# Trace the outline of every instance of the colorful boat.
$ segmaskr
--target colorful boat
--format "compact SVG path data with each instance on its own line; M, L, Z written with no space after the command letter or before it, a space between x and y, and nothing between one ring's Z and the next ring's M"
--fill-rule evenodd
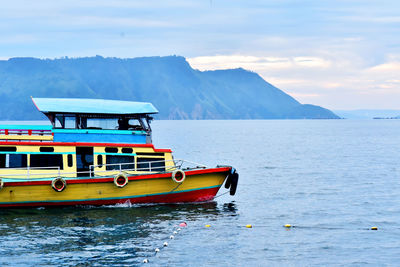
M84 205L106 205L122 203L168 203L209 201L213 199L225 181L225 187L229 189L231 195L235 195L239 174L230 166L219 166L212 168L183 160L174 160L171 149L156 149L152 143L152 133L150 125L152 114L159 113L152 103L91 99L33 98L32 99L38 110L45 114L52 124L47 126L31 125L27 126L9 125L0 125L0 207L22 207Z

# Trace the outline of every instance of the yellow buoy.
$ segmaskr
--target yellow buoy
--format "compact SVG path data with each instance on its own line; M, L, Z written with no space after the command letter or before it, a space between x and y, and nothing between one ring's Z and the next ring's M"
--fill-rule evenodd
M212 226L208 224L204 226L207 227L207 228Z
M291 228L292 227L291 224L285 224L284 227L287 228Z
M374 226L375 227L371 227L371 230L378 230L378 227Z
M252 228L252 225L251 224L247 224L246 227L247 228Z

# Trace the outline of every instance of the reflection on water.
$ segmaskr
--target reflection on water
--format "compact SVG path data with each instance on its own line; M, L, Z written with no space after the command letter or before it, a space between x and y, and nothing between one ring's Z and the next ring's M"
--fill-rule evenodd
M0 248L0 255L7 255L7 257L0 257L0 264L59 265L64 264L71 265L114 264L133 264L140 263L143 258L152 253L154 247L168 236L171 232L180 222L185 221L192 225L200 218L214 219L226 216L236 216L237 210L234 203L226 203L219 206L216 201L196 204L142 205L123 206L51 208L27 209L9 209L0 211L0 239L2 240Z

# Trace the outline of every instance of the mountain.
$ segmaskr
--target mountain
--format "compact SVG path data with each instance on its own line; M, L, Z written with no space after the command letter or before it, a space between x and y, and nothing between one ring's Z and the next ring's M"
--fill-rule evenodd
M209 71L193 70L184 57L176 56L132 58L133 59L105 58L98 56L83 58L39 59L35 58L14 58L0 61L0 120L21 120L40 119L44 117L34 108L29 96L40 97L56 97L97 98L152 102L160 111L158 118L163 119L318 119L334 119L338 118L333 112L318 106L301 104L293 98L264 80L258 74L240 68L236 69Z
M400 116L400 110L378 110L364 109L360 109L358 110L335 110L334 112L341 117L345 118L346 119L364 119L383 118L395 118Z

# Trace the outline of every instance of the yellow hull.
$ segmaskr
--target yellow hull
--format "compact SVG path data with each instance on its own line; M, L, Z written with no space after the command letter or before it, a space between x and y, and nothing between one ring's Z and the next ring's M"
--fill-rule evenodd
M9 182L5 181L4 186L0 191L0 207L46 206L73 205L85 204L94 205L112 204L129 202L132 203L156 203L205 201L213 199L230 171L229 167L187 171L185 180L181 183L174 182L171 178L171 173L130 176L128 178L129 182L124 187L120 188L115 185L113 177L75 178L65 178L67 185L64 191L58 192L53 189L51 185L51 180L30 181L26 180L15 182Z

